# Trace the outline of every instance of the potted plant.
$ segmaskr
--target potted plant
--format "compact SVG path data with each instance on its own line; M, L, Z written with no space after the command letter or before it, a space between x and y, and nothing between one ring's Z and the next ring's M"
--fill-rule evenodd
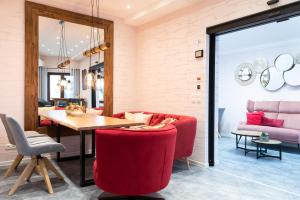
M263 133L260 135L260 140L263 141L269 141L269 134L265 132L261 132Z

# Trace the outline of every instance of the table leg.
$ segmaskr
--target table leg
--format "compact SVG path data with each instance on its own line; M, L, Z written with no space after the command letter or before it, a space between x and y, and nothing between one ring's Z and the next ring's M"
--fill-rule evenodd
M282 145L280 143L279 148L279 157L281 161L282 159Z
M85 133L86 132L82 131L80 133L80 186L84 186L85 182Z
M95 130L93 130L92 133L91 137L92 139L92 156L95 157Z
M247 136L245 136L245 157L247 153Z
M56 130L56 139L57 143L58 143L62 142L60 141L61 133L61 127L58 123ZM57 152L56 159L58 163L60 160L60 152Z
M257 160L259 157L259 144L257 144Z
M85 142L86 132L82 131L80 131L80 186L83 187L87 186L94 185L94 180L92 179L86 180L85 171L86 162L85 146Z

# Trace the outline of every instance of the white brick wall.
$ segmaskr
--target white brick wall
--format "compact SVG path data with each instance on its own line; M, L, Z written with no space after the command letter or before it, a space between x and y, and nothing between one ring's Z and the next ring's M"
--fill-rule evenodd
M1 96L0 101L0 112L6 113L17 118L18 121L23 124L24 118L24 44L25 25L24 20L24 0L0 0L0 92ZM136 46L135 35L135 28L126 25L119 19L108 16L104 17L114 21L114 37L115 41L114 48L115 53L114 58L114 112L119 112L127 110L132 110L134 106L134 98L135 94L134 85L134 75ZM3 161L13 160L16 151L6 151L4 145L8 143L2 123L0 123L0 166ZM69 5L71 3L65 0L65 4L59 4L59 7L86 14L89 14L89 8ZM55 1L36 0L34 1L53 6L58 6ZM79 142L73 140L72 138L64 139L72 144L76 144Z
M201 1L198 6L194 6L175 13L139 28L137 36L137 70L136 68L137 101L138 109L170 113L186 114L196 116L198 120L198 125L194 151L191 159L204 163L208 162L207 153L207 99L207 78L208 73L207 56L202 59L194 59L194 53L196 49L203 49L206 54L208 50L206 47L208 42L206 34L206 27L258 12L270 8L266 5L266 1L256 0L226 0L224 1ZM196 91L196 76L200 76L202 80L201 98L201 104L192 104L192 93ZM282 0L280 5L292 2L292 0ZM198 46L198 40L200 40L200 46Z
M121 20L105 17L115 20L114 91L114 112L129 110L145 110L193 115L198 118L198 128L193 159L202 162L207 162L206 151L207 147L207 136L205 132L207 101L206 77L207 73L206 64L207 59L194 60L194 51L198 49L197 40L201 41L200 48L206 49L207 42L205 33L206 27L267 9L266 1L258 0L209 0L200 1L199 5L170 15L153 23L147 24L137 31L133 28L124 24ZM24 107L24 0L0 0L0 91L1 95L0 102L0 111L16 117L23 125ZM54 0L34 0L38 2L78 12L89 14L89 9L71 1L66 1L58 3ZM15 152L8 153L3 149L7 141L2 125L0 125L0 162L12 159ZM201 104L191 104L191 95L195 87L195 78L200 75L202 79ZM282 0L280 4L286 4L294 0Z

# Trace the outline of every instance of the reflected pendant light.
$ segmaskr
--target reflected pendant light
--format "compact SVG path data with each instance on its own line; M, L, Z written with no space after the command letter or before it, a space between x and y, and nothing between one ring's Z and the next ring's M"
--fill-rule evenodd
M60 40L59 45L60 43L58 59L57 63L57 68L63 70L64 73L64 71L68 66L69 68L69 73L71 69L71 62L67 54L68 52L66 43L65 30L65 23L62 19L59 23L61 25ZM71 81L66 79L64 76L59 82L61 89L64 89L71 90Z

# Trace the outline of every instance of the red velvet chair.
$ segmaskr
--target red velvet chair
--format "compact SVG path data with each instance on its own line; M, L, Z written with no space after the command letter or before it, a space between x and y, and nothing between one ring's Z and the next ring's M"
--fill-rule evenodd
M150 125L155 125L167 118L173 118L177 120L171 124L176 127L177 131L177 135L175 152L174 159L180 159L185 158L187 163L188 169L189 167L189 162L188 157L192 155L194 144L196 132L197 123L197 119L195 117L182 115L167 114L159 113L148 112L144 112L142 113L149 114L153 114L152 118L150 122ZM113 117L120 118L124 119L124 112L122 113L114 114ZM133 112L131 113L136 113L137 111Z
M176 139L176 129L173 125L169 125L158 130L130 130L122 129L100 130L96 131L96 159L94 163L94 179L97 186L106 192L117 195L133 197L140 196L156 192L161 190L167 186L171 177ZM100 196L99 199L107 199Z

